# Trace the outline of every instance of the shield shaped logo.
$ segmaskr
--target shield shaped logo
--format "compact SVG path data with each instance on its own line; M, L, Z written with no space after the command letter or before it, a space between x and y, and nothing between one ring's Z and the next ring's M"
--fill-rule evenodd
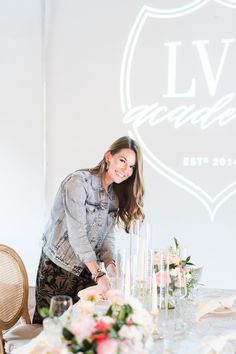
M236 42L234 36L234 17L236 13L236 4L231 1L199 0L177 8L159 9L146 6L142 7L130 31L124 52L121 70L120 86L123 121L127 126L130 135L136 139L142 148L145 160L155 170L169 180L190 193L204 205L213 221L217 210L232 196L236 193L236 155L234 145L234 134L236 126L236 111L235 84L232 79L236 57Z

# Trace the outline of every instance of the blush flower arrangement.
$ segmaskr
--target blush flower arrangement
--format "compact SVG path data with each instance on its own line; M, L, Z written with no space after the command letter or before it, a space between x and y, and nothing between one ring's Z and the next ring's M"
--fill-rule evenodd
M193 273L193 269L194 263L190 262L191 256L186 256L186 258L185 259L181 259L181 247L179 241L174 236L174 247L172 246L169 247L169 251L171 255L170 258L169 266L170 270L170 276L175 276L176 272L176 271L180 270L181 272L185 272L186 285L187 289L187 296L191 291L197 284L197 280Z
M63 328L63 334L64 342L70 353L89 354L128 354L132 353L141 354L145 354L149 352L152 344L151 332L152 324L152 320L150 315L136 299L130 298L129 303L124 303L121 294L118 290L110 290L107 295L110 302L109 308L103 313L95 311L95 304L98 299L96 293L87 292L87 298L82 298L78 304L77 311L74 311L69 325Z
M164 260L164 265L161 266L161 261L160 254L157 252L154 253L154 270L156 274L156 278L157 286L158 293L160 293L160 288L168 286L169 290L169 308L173 308L174 304L170 297L173 295L173 290L180 288L182 286L186 287L187 297L196 286L198 282L196 277L193 273L194 263L190 262L191 256L186 256L186 259L181 259L181 249L179 241L174 237L174 245L169 246L167 252L169 255L168 261L169 269L167 269L167 259ZM184 277L179 277L180 274L184 274ZM184 282L184 284L180 282L181 278Z
M56 345L52 344L51 338L45 342L41 341L34 346L33 351L29 354L72 354L128 354L132 353L139 354L145 354L149 353L152 345L152 338L151 333L153 324L151 315L143 307L137 299L130 297L129 302L124 302L122 293L118 290L112 289L107 292L108 299L105 304L100 298L98 294L95 290L86 289L80 297L80 301L74 307L68 318L68 313L63 314L60 319L61 320L60 331L61 335L58 339ZM50 314L44 311L44 315L48 317ZM51 318L52 323L55 319Z

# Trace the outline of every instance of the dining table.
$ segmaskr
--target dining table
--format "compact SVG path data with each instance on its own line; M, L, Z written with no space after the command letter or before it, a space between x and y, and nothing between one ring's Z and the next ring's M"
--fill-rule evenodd
M163 338L155 340L152 350L152 354L224 354L236 354L236 304L231 308L220 311L214 310L207 312L199 318L197 318L197 304L206 304L211 302L215 299L225 299L234 296L236 300L236 290L232 289L223 289L203 288L198 291L195 299L193 299L193 308L188 309L188 305L186 305L186 318L193 316L186 324L185 328L179 331L168 327L168 323L164 329L160 322L160 331L163 330ZM195 313L187 313L194 310L195 307Z
M162 322L158 314L156 317L156 329L160 335L154 336L152 348L149 354L236 354L236 302L231 308L224 311L210 311L197 318L194 305L202 301L206 303L215 298L225 298L236 295L236 289L215 289L202 287L197 292L195 298L191 299L186 307L182 306L182 311L186 313L186 323L179 329L174 326L175 320L171 321L171 317L166 321ZM39 335L26 344L14 350L11 354L38 354L41 352L36 350L37 344L41 341L45 340L45 334L43 330Z

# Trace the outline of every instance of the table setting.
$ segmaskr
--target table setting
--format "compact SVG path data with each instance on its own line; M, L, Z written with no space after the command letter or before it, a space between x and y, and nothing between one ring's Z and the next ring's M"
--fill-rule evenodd
M152 249L150 243L150 230L146 229L145 235L137 233L130 236L130 249L117 250L117 275L110 279L111 288L107 293L105 299L99 292L99 286L93 286L82 290L78 293L79 301L73 305L69 296L53 297L49 309L45 313L43 324L44 329L40 335L32 340L28 344L13 351L13 354L67 354L76 353L83 354L150 354L236 354L236 290L222 289L208 289L200 283L203 267L193 264L190 256L181 247L177 239L173 238L173 244L166 249Z

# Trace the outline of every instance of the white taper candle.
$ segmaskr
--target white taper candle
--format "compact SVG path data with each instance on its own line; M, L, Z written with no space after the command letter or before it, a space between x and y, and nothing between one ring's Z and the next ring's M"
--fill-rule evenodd
M152 285L152 314L156 315L158 312L158 304L157 291L157 287L156 274L157 273L153 272Z

